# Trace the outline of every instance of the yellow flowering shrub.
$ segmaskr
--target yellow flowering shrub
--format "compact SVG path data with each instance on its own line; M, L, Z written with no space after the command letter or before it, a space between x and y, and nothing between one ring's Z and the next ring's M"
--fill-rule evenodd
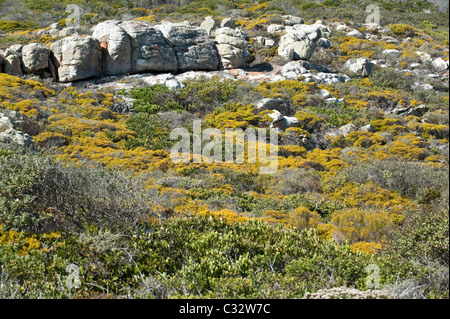
M367 254L375 254L382 249L382 247L381 243L371 242L360 241L355 243L350 246L350 249L354 252L358 251Z
M21 233L12 230L6 231L2 230L1 224L0 226L0 246L10 246L11 249L18 250L18 254L22 256L29 254L30 251L40 249L40 242L36 239L32 237L28 237Z
M352 244L362 241L377 242L384 240L395 227L388 213L383 211L369 211L356 208L351 209L345 209L332 215L332 222L336 227L334 236L341 239L343 241L347 241Z
M317 212L311 211L307 208L303 206L300 206L293 211L289 216L289 219L287 223L289 226L298 229L318 228L321 220L320 216Z

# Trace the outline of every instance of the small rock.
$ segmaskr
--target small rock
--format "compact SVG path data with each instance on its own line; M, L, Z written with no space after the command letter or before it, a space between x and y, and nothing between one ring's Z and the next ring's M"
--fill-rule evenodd
M285 28L285 26L277 24L272 24L267 27L267 32L270 34L279 34L284 32Z
M437 58L432 61L432 63L433 67L439 72L441 72L447 70L449 66L448 63L448 61L446 61L441 58Z
M373 70L374 64L367 59L368 58L362 57L364 58L355 59L351 59L346 62L343 67L343 68L352 72L358 75L359 76L369 76Z
M347 36L349 36L354 37L360 39L365 39L365 36L359 31L357 30L353 30L349 32L348 31Z
M235 20L232 18L227 18L223 19L220 25L221 28L226 27L231 28L235 28L236 26Z
M382 54L388 57L395 58L399 58L402 54L403 53L399 51L394 49L388 49L390 50L385 50L381 53L384 53Z

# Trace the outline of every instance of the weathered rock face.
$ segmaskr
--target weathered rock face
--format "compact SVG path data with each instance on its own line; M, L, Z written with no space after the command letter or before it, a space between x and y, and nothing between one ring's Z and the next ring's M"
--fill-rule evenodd
M278 51L278 55L279 55L290 60L309 60L318 44L318 42L322 36L322 31L319 25L295 25L295 26L286 28L286 34L280 39Z
M220 27L222 28L226 27L231 28L235 28L236 26L235 20L232 18L224 18L221 22L221 23Z
M200 27L201 28L205 30L209 36L215 36L215 33L216 31L219 27L219 25L216 20L211 17L207 17L201 24Z
M247 67L247 63L251 57L249 52L247 50L249 47L249 43L246 41L245 36L241 31L226 27L216 30L216 42L218 43L217 47L219 54L221 57L222 65L224 69L241 68Z
M57 76L60 82L68 82L97 76L101 74L101 53L99 41L91 37L72 36L60 40L53 43L50 48L52 55L53 62L57 70Z
M343 67L347 70L351 71L360 76L369 76L373 70L374 64L369 61L369 59L362 57L364 58L355 59L351 59L346 62Z
M135 73L152 71L163 72L175 72L177 69L177 60L171 44L164 36L161 31L151 27L143 22L135 21L128 21L120 24L120 25L130 37L132 50L131 53L131 71Z
M17 76L22 76L23 72L21 60L23 45L19 44L15 44L6 49L3 55L2 67L3 71L4 72L10 75Z
M217 70L219 65L219 58L216 47L213 41L209 40L208 35L204 29L196 27L178 24L165 24L156 26L171 43L177 60L177 72L183 72L189 70Z
M106 21L99 24L94 28L92 36L99 41L101 46L103 55L102 60L102 70L105 75L114 75L131 73L132 69L131 51L132 51L130 36L126 33L124 29L119 26L120 21Z
M17 145L25 147L34 148L34 140L27 134L10 128L2 132L0 132L0 143L11 144Z
M111 75L146 72L175 72L177 69L177 61L172 46L159 30L157 30L142 22L136 21L129 21L125 22L115 21L106 21L97 25L93 31L93 37L99 40L103 55L103 61L102 68L104 74Z
M48 48L41 44L35 43L30 43L32 44L25 45L22 50L22 58L24 70L25 73L39 73L49 68L49 52Z
M18 54L10 54L4 58L3 65L2 67L4 72L10 75L17 76L22 76L23 74L22 68L21 65L21 56Z

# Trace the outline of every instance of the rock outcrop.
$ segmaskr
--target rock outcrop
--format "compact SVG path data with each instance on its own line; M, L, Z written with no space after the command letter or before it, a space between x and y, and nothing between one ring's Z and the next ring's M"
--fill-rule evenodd
M311 58L314 51L318 45L318 41L322 38L322 33L325 28L321 25L309 25L299 24L286 28L286 34L281 37L278 50L278 55L290 60L308 60Z
M368 58L362 57L364 58L355 59L351 59L346 62L343 67L346 70L348 70L358 75L359 76L369 76L373 70L374 64L370 62Z
M150 72L176 72L177 68L177 61L171 44L164 36L161 31L151 27L145 23L137 21L128 21L120 24L120 26L126 33L129 37L131 42L131 73Z
M212 37L215 36L215 31L220 27L216 20L211 17L206 17L204 21L201 23L200 28L206 30L207 34Z
M101 58L102 56L99 41L92 37L72 36L56 41L50 46L53 62L57 70L57 77L60 82L68 82L97 76L101 74Z
M43 71L49 68L49 49L42 44L34 43L26 45L22 48L22 54L23 68L25 73L31 73L38 74Z
M247 68L247 63L251 57L250 53L246 50L249 48L250 44L246 41L245 36L240 30L224 27L216 30L216 38L218 52L221 58L223 69L243 68Z
M207 32L202 28L179 24L174 24L170 23L156 26L169 41L173 45L173 49L177 60L177 71L182 72L190 70L217 70L219 66L219 57L215 43L209 39Z

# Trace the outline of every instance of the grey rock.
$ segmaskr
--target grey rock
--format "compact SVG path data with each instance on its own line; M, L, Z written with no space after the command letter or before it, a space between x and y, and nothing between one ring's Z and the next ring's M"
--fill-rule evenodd
M231 28L235 28L236 26L235 20L232 18L224 18L221 22L220 26L221 28L226 27Z
M368 125L363 126L358 129L358 131L367 132L373 132L375 131L374 127L370 124L366 124Z
M201 23L200 28L206 30L207 34L210 36L215 36L215 32L219 27L219 25L216 20L211 17L208 17Z
M66 37L76 35L82 35L83 33L83 29L79 27L67 27L57 32L57 36L60 37Z
M246 50L250 45L245 39L245 35L241 31L225 27L220 29L216 30L216 35L217 49L219 54L221 58L221 62L224 69L242 68L246 68L248 62L250 57L250 53Z
M402 54L402 52L398 50L392 49L387 49L389 50L385 50L381 53L387 57L395 58L399 58Z
M448 64L448 60L446 61L441 58L437 58L432 61L432 63L433 67L437 70L435 71L441 72L447 70L449 66Z
M285 26L277 24L271 24L267 26L267 32L270 34L279 34L284 32L285 30Z
M175 24L166 24L162 25L156 26L172 44L177 60L177 71L182 72L189 70L217 70L220 62L216 46L213 41L209 40L208 35L204 29L190 26Z
M49 49L42 44L34 43L30 43L32 44L25 45L22 50L22 58L24 70L25 73L38 73L45 70L49 68Z
M275 110L281 113L281 114L285 114L289 113L289 105L284 99L278 98L266 98L259 100L255 105L255 107L259 109L260 111L269 110Z
M139 21L128 21L118 24L124 30L129 37L131 45L131 73L150 72L176 72L178 68L178 61L172 44L166 38L161 31L156 28L151 27L147 24ZM126 40L124 46L126 49ZM183 27L189 28L187 25Z
M364 56L363 58L355 59L351 59L346 62L343 67L346 70L348 70L358 75L359 76L369 76L372 72L374 66L375 65L366 58Z
M127 32L121 27L119 21L105 21L94 27L92 36L100 42L103 56L102 63L102 72L106 75L115 75L131 73L133 69L136 71L136 66L135 68L136 60L131 60L132 52L131 39ZM138 46L136 50L140 49Z
M23 72L21 64L21 56L18 54L8 54L4 59L2 68L4 73L15 76L22 76Z
M349 36L354 37L360 39L365 39L365 36L359 31L357 30L353 30L349 32L348 31L347 36Z
M84 79L100 75L101 73L101 63L102 57L99 41L92 37L72 36L56 41L50 46L53 62L57 70L57 75L60 82L67 82Z
M10 128L2 132L0 132L0 143L11 144L22 146L29 148L34 148L34 140L27 134Z

